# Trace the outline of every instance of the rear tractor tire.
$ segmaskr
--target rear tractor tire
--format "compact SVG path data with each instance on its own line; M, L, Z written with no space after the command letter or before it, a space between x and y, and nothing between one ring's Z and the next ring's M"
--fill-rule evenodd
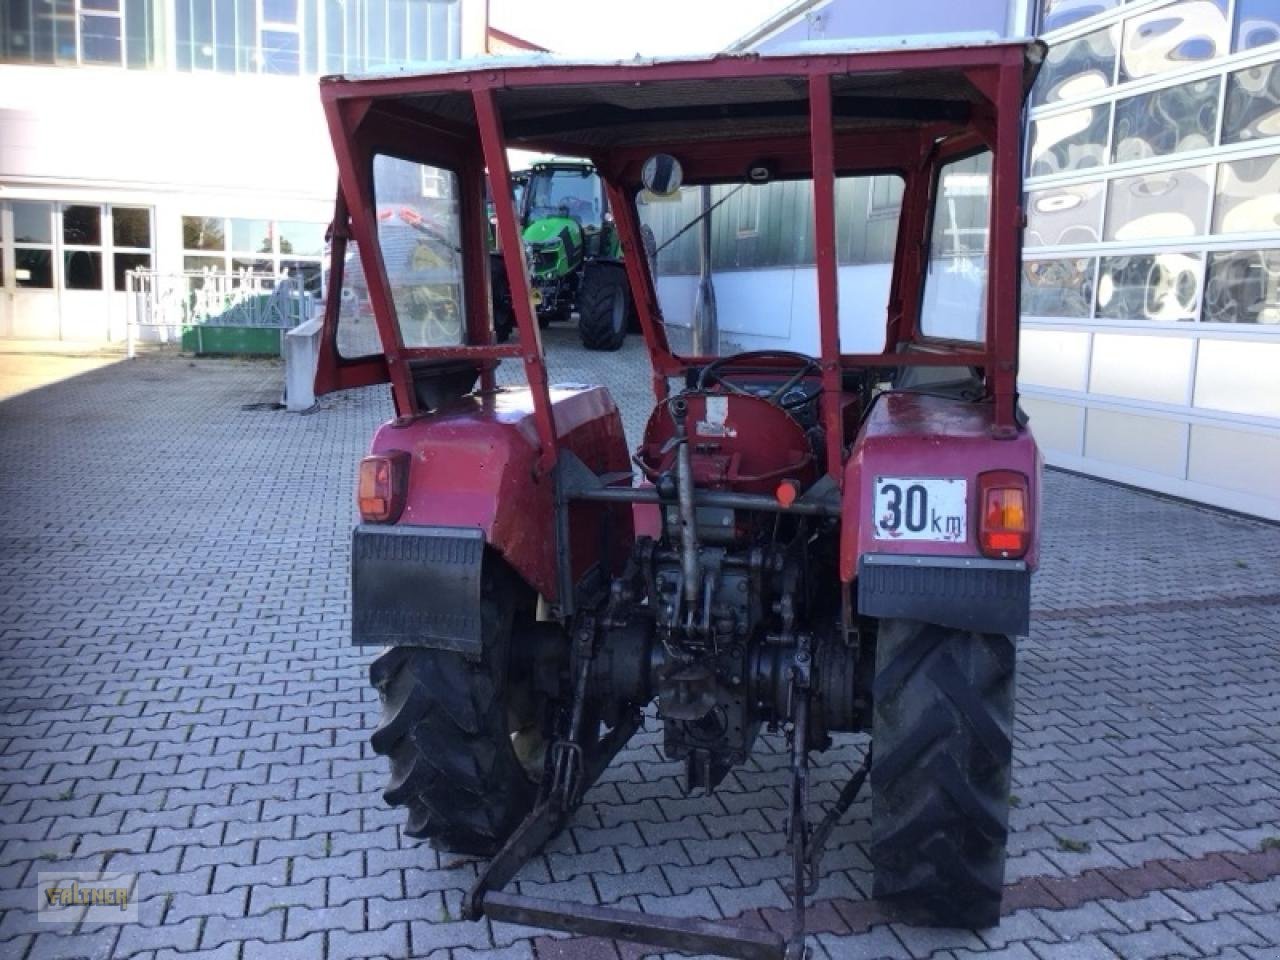
M1012 637L970 632L907 620L885 620L879 628L874 685L871 854L874 871L873 895L901 918L922 925L973 928L991 927L999 922L1007 841L1014 705L1015 648Z
M406 833L413 838L428 839L439 849L484 857L496 853L535 804L539 760L525 739L538 727L515 680L524 672L511 663L511 630L519 612L512 598L521 595L508 580L486 575L482 595L483 655L476 663L457 653L417 647L389 647L371 665L370 676L382 702L382 718L370 741L375 752L390 760L390 779L383 796L388 804L407 808Z
M609 264L592 264L587 267L579 291L578 304L580 340L587 350L615 351L621 348L629 329L632 304L625 272L622 267Z

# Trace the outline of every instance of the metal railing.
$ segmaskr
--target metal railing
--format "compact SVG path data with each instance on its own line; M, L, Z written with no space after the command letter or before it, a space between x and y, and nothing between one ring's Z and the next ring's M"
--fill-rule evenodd
M195 331L197 354L203 351L203 329L212 327L280 330L281 346L286 331L312 318L317 308L317 301L304 290L300 279L245 271L191 271L180 273L162 273L151 270L137 270L128 272L126 291L127 356L133 358L140 328L159 329L161 342L181 338L183 331L190 329Z

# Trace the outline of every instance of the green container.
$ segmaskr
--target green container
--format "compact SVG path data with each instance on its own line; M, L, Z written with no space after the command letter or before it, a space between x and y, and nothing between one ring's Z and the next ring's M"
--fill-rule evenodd
M282 329L267 328L209 326L183 327L181 345L183 352L204 355L281 356Z

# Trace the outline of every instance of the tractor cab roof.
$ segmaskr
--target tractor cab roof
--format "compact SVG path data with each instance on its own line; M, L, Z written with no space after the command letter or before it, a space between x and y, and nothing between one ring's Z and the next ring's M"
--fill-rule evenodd
M1021 59L1027 89L1047 49L1040 41L952 35L885 41L806 44L778 54L724 53L707 58L636 59L621 61L567 60L548 55L464 61L443 65L429 73L326 77L321 81L326 98L395 99L397 112L445 130L474 133L478 124L471 94L479 86L495 87L507 147L590 157L622 147L664 146L730 139L773 138L808 134L808 75L816 69L831 75L835 134L873 128L916 127L940 120L964 126L992 97L974 70Z
M415 412L413 363L464 360L482 365L509 358L522 360L540 412L540 433L548 451L554 447L545 371L517 212L506 190L492 195L501 268L507 280L521 344L493 343L488 217L483 204L485 171L496 183L510 178L507 148L588 159L600 173L623 253L621 264L652 361L656 395L665 392L667 379L708 361L707 356L677 355L670 347L635 203L649 169L668 169L677 160L686 185L811 180L816 311L824 384L835 397L842 367L962 366L988 371L1001 429L1014 430L1021 183L1022 103L1047 50L1039 41L951 36L884 42L811 45L774 54L724 53L704 58L642 59L608 62L568 61L544 55L443 64L428 73L323 78L321 92L338 160L340 183L334 237L357 240L384 354L343 359L336 346L337 307L327 314L319 383L332 387L392 381L398 411ZM373 160L384 155L442 170L454 179L458 240L450 245L459 262L463 334L455 345L406 343L378 248ZM983 280L980 337L931 341L919 328L929 234L942 166L980 153L990 156L990 193L981 255L991 263L989 282ZM905 185L886 311L884 349L874 353L841 350L835 179L887 172L899 174ZM836 438L838 409L831 407L827 429Z

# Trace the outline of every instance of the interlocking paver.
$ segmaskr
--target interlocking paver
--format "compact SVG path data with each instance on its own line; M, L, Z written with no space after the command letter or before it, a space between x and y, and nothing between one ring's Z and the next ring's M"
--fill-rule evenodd
M307 418L243 407L273 397L280 370L268 363L151 358L111 367L0 404L0 877L0 956L94 955L153 960L234 960L395 956L613 957L615 947L514 926L460 921L461 897L476 875L476 862L437 854L400 834L401 814L382 807L383 763L364 743L379 708L366 680L369 655L347 645L348 555L354 470L375 424L391 414L383 388L329 397ZM833 834L813 919L815 954L1034 960L1153 955L1273 958L1280 935L1280 850L1260 852L1280 826L1280 529L1053 472L1047 476L1045 541L1031 636L1021 641L1009 887L1003 924L973 940L887 925L874 904L859 905L870 885L865 800ZM661 730L653 722L612 765L566 832L516 878L520 891L685 915L773 917L782 924L787 754L773 737L710 798L684 795L679 765L660 758ZM37 870L103 866L141 873L143 923L79 934L35 922L28 895ZM606 381L621 399L633 442L647 413L647 371L637 342L617 354L583 354L569 329L547 331L553 379ZM828 803L863 751L865 738L845 737L813 766L813 800ZM1090 843L1087 853L1063 849L1058 838Z

